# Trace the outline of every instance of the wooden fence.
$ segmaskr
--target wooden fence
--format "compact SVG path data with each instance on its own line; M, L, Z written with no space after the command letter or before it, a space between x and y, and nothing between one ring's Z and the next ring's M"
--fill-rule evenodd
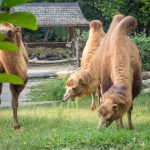
M55 48L59 48L57 47L62 48L66 48L66 46L67 42L32 42L30 43L25 43L25 46L30 48L39 47L44 47Z

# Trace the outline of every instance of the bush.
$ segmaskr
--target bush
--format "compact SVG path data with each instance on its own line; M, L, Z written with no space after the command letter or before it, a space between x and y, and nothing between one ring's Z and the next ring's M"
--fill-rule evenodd
M142 62L142 70L146 71L150 71L150 45L149 47L150 41L150 37L146 37L146 35L142 34L137 34L139 35L135 35L131 37L136 44L139 50ZM85 40L85 43L88 38L88 32L83 32L81 35L81 36L83 40L84 42Z
M135 41L135 43L136 43L139 50L142 62L142 70L147 71L149 70L150 72L150 45L149 47L150 41L150 37L146 37L145 35L139 34L141 35L137 35L132 37L133 41Z

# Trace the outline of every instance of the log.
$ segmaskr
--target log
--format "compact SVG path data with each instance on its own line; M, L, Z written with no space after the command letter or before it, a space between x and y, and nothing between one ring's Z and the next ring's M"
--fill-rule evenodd
M29 60L30 65L31 64L55 64L64 63L68 62L77 61L77 58L68 59L58 60L49 61L45 60L39 60L35 58L31 60Z
M150 79L150 72L146 71L145 71L143 72L142 73L142 78L143 80Z

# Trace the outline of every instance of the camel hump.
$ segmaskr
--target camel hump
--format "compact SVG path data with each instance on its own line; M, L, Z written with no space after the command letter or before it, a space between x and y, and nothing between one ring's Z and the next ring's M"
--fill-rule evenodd
M89 27L91 28L98 29L102 26L102 22L99 20L93 20L92 22L91 20Z
M113 16L113 21L115 22L119 22L124 18L126 17L122 14L117 14Z
M132 29L136 28L137 24L137 20L133 17L132 16L128 16L124 18L119 24L118 30L122 32L122 31L126 33L127 35Z
M111 23L109 28L108 33L111 33L121 20L125 18L126 17L122 14L118 14L114 15Z

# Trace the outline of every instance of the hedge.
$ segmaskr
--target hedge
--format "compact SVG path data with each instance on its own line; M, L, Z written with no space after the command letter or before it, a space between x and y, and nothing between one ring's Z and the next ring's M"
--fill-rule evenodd
M136 44L139 50L142 62L142 70L145 71L150 71L150 37L146 37L146 35L142 34L137 34L139 35L135 34L137 35L131 36L131 38ZM83 41L86 41L88 38L88 34L87 32L83 32L81 35L81 36L83 39Z
M150 37L145 37L147 36L141 34L139 35L132 36L133 42L134 40L139 50L142 61L142 70L145 71L150 71Z

